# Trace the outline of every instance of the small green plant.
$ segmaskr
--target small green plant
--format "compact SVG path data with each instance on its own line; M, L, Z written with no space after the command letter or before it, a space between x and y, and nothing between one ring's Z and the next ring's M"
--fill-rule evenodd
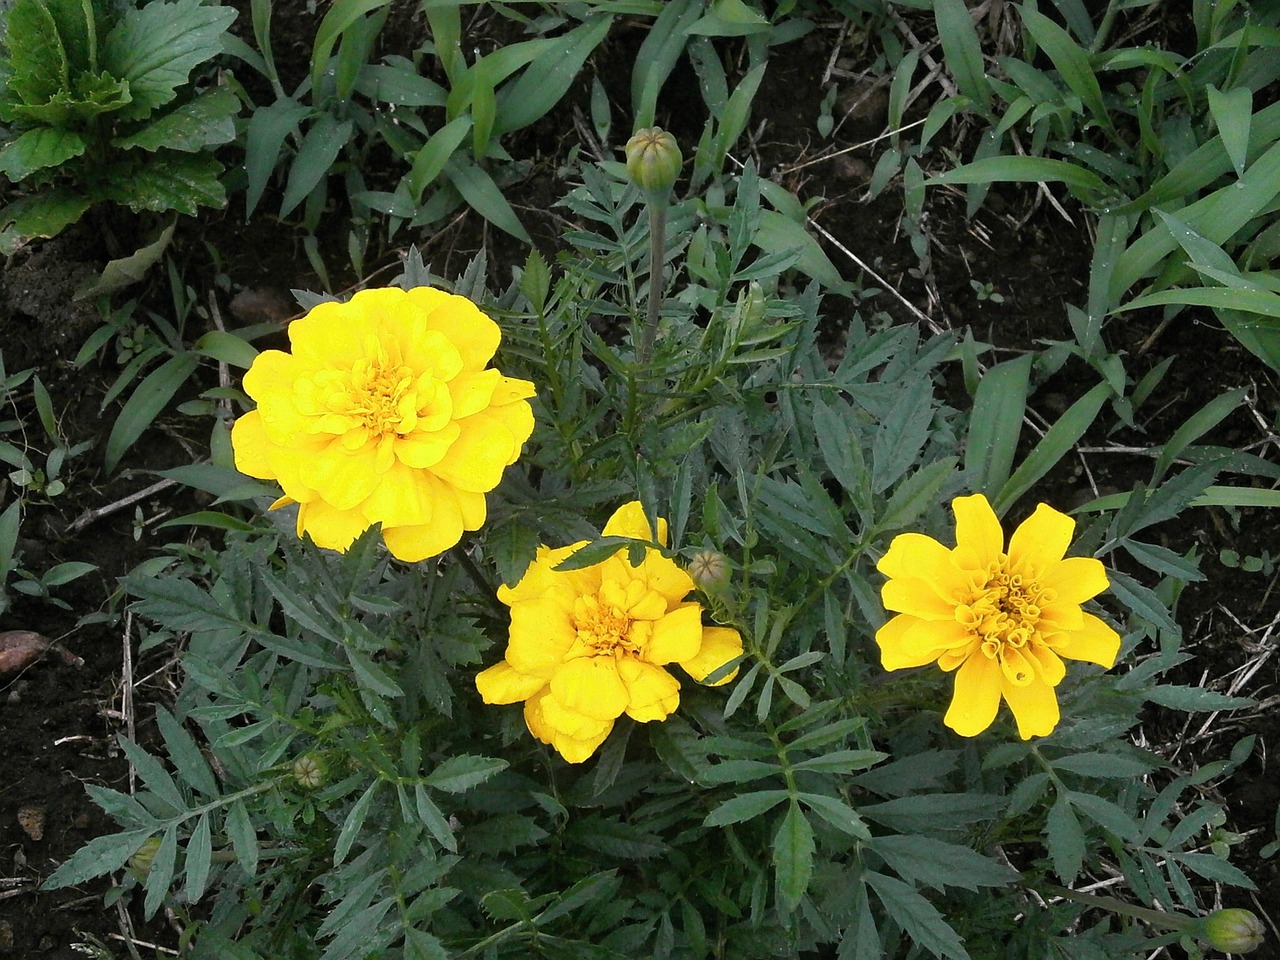
M26 186L25 194L0 210L0 252L9 252L29 237L52 237L80 219L95 203L123 204L135 211L176 211L193 216L200 206L223 206L226 196L218 178L223 169L209 149L234 139L233 119L240 102L229 88L216 86L197 92L187 85L192 71L222 51L222 38L236 13L229 7L206 6L198 0L156 1L114 17L111 6L86 0L16 0L4 15L3 51L0 55L0 119L11 126L0 134L0 174Z
M989 302L995 304L1000 304L1004 302L1004 296L996 291L993 283L985 283L974 279L970 281L970 285L979 301Z
M1219 561L1226 567L1248 573L1259 573L1268 578L1275 572L1277 561L1280 560L1280 555L1273 555L1270 551L1263 549L1259 555L1242 555L1234 549L1224 549L1219 552Z

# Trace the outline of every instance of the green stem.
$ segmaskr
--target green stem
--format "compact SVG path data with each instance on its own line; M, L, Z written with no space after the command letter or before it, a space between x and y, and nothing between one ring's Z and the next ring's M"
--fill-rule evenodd
M1043 893L1060 897L1146 922L1161 929L1180 932L1188 932L1196 921L1195 918L1164 912L1129 904L1114 898L1098 896L1073 890L1053 884L1043 883L1037 887Z
M649 196L647 200L650 229L649 264L649 287L646 306L646 317L637 346L637 358L640 364L646 365L651 361L658 326L663 287L663 268L667 206L666 198Z

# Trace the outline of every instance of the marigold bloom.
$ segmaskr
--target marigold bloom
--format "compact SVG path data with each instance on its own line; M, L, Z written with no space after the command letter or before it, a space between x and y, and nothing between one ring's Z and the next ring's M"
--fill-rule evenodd
M485 493L495 487L532 432L532 384L486 368L500 341L500 329L469 300L429 287L390 288L361 291L346 303L324 302L288 327L292 354L269 349L258 356L244 378L244 387L258 407L237 420L231 434L237 469L250 476L278 481L285 494L272 507L298 502L297 535L307 533L320 546L344 551L367 527L380 522L387 547L400 560L415 561L437 555L458 542L464 530L479 529L486 517Z
M492 704L525 703L524 718L531 733L573 763L585 761L601 745L622 713L641 723L664 719L678 707L680 683L663 667L676 662L698 682L743 653L741 638L736 629L703 626L701 605L683 600L696 586L687 573L655 548L646 548L642 564L632 567L626 548L601 563L578 570L556 571L555 567L588 543L584 541L563 548L542 547L518 585L499 588L497 597L511 608L509 640L504 660L480 673L475 682L484 702ZM603 535L655 541L640 504L634 501L618 509L604 528ZM666 521L659 520L658 542L666 543ZM737 669L716 684L731 680Z
M891 579L881 589L885 607L898 613L875 634L885 670L897 670L936 662L943 671L955 671L954 697L943 722L962 736L975 736L992 724L1002 698L1009 704L1022 739L1049 734L1058 724L1059 710L1054 689L1066 673L1062 658L1093 662L1107 668L1113 667L1121 641L1116 631L1079 606L1109 586L1102 562L1090 557L1064 557L1074 530L1075 520L1043 504L1014 532L1005 553L1002 526L984 495L953 499L957 546L952 550L928 536L912 533L896 536L877 568Z

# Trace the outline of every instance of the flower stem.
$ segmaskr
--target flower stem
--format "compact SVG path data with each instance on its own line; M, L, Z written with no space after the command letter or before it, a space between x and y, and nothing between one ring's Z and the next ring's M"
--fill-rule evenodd
M640 364L647 365L651 360L658 327L663 285L666 216L667 212L667 196L647 195L650 231L649 262L649 286L646 305L646 316L637 345L637 358Z
M1055 884L1043 883L1037 887L1042 893L1057 896L1090 906L1141 920L1161 929L1182 932L1189 931L1197 918L1147 908L1127 903L1111 897L1104 897L1076 891Z

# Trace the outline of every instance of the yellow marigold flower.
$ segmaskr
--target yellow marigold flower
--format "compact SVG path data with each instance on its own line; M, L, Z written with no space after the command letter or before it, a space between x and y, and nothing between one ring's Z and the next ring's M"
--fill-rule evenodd
M389 551L404 561L433 557L459 542L463 531L479 529L486 517L485 493L496 487L506 466L514 463L533 429L532 384L486 368L500 341L499 327L467 299L425 286L408 290L394 288L363 290L346 303L324 302L288 327L292 354L269 349L258 356L244 378L244 387L258 407L237 420L231 433L237 469L250 476L278 481L285 494L272 507L298 502L297 535L308 533L317 545L343 551L368 527L379 522Z
M743 653L741 638L736 629L703 626L701 605L683 600L696 586L687 573L655 548L647 548L640 566L631 565L626 548L599 564L576 570L556 571L555 567L586 544L587 540L559 549L542 546L521 581L513 587L500 587L496 596L511 608L509 640L504 660L478 674L475 683L486 704L525 703L524 714L529 731L572 763L584 762L601 745L622 713L639 722L663 720L678 707L680 682L663 667L676 662L698 682ZM603 535L656 540L638 501L620 507L604 528ZM660 519L657 542L666 544L667 524ZM717 682L729 682L737 670Z
M897 536L876 567L890 578L881 591L885 607L898 613L875 634L885 670L898 670L936 662L943 671L955 671L954 697L943 722L963 736L975 736L992 724L1002 698L1009 705L1023 739L1050 734L1058 723L1059 710L1054 689L1066 673L1062 658L1087 661L1111 668L1121 643L1117 632L1079 606L1109 586L1102 562L1092 558L1064 557L1074 531L1074 520L1042 503L1014 533L1005 552L1002 526L984 495L954 499L957 547L950 549L928 536L912 533Z

